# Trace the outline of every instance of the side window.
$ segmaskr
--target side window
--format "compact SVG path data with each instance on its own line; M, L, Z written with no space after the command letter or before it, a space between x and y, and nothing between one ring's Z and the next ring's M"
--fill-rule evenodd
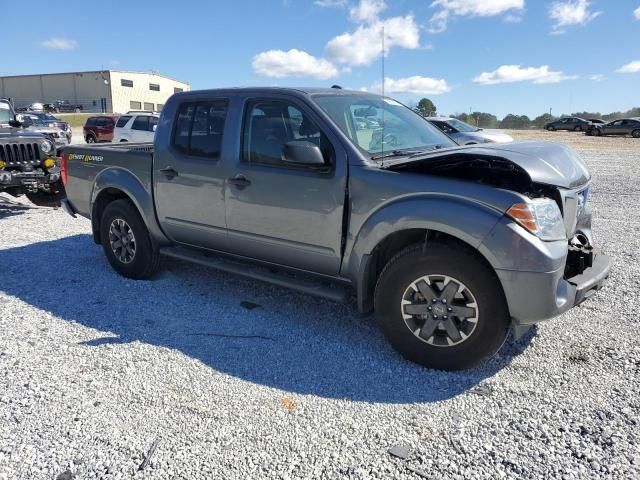
M282 151L285 143L295 140L311 142L320 147L327 164L331 163L334 156L333 148L325 134L321 132L315 123L298 108L286 101L274 100L248 102L245 112L243 130L243 147L242 158L243 162L291 167L282 161Z
M120 116L116 124L116 127L120 128L124 127L131 117L132 116Z
M147 131L149 128L149 117L147 116L136 116L131 128L134 130L140 130Z
M151 131L155 131L155 127L157 126L158 121L158 117L152 116L153 117L149 117L149 121L148 130Z
M87 119L85 126L90 127L92 127L96 125L96 119L95 117L91 117Z
M216 159L221 155L222 141L227 109L227 101L213 101L210 102L186 103L181 105L176 118L173 145L177 150L187 155Z

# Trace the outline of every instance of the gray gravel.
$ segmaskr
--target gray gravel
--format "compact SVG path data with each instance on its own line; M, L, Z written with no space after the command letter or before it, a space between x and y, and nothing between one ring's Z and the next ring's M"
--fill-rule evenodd
M622 138L604 150L590 144L577 145L594 173L593 202L596 240L616 261L608 286L592 300L539 328L518 343L507 343L498 356L479 369L461 373L434 372L403 361L386 343L374 322L357 316L352 306L343 306L180 262L166 262L166 270L153 281L134 282L115 275L90 237L89 222L0 195L0 479L80 479L315 478L392 479L447 478L640 478L640 341L638 337L639 252L640 142ZM405 460L388 452L399 445L411 447ZM156 448L143 470L138 470L155 442Z

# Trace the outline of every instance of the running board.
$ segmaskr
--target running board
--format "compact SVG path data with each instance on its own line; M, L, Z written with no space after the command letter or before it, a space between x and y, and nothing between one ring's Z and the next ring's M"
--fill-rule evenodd
M164 247L159 250L162 255L173 258L210 267L222 271L258 280L297 291L303 293L343 303L347 301L350 295L349 287L343 287L326 283L320 280L310 279L306 276L302 278L284 273L275 273L264 267L232 260L207 252L181 247Z

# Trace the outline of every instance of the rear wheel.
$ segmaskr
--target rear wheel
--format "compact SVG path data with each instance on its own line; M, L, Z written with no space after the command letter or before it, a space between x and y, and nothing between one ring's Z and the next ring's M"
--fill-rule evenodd
M574 130L574 131L579 132L581 132L583 130L582 126L579 125L575 127Z
M601 130L597 128L595 130L594 128L593 135L596 136L601 136L602 134Z
M101 242L106 256L112 267L123 276L134 279L145 279L150 277L158 270L160 259L159 253L152 243L150 235L140 215L132 203L128 200L117 200L107 205L100 222L100 232Z
M554 131L556 130L555 126L551 125L549 125L548 127L547 125L547 130L550 131Z
M375 309L385 335L394 348L406 358L427 367L445 370L458 370L473 367L497 352L507 338L510 322L505 299L497 278L492 270L471 251L442 244L431 244L424 253L422 245L411 246L397 254L386 266L380 276L375 291Z
M637 130L633 130L631 134L633 138L640 138L640 129L635 129Z

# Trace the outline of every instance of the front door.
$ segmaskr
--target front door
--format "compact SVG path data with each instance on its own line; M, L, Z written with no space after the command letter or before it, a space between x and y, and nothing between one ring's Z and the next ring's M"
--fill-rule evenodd
M203 101L186 101L177 107L174 132L163 132L163 138L171 136L165 148L159 148L154 159L154 178L156 207L160 224L166 235L174 241L195 246L216 249L224 249L226 244L224 194L225 178L222 159L222 142L227 112L227 100L222 99Z
M337 274L340 267L342 229L346 182L346 154L336 139L331 139L320 130L317 118L307 109L288 99L271 98L251 101L246 104L243 121L242 150L226 185L226 210L230 250L243 256L326 274ZM321 147L327 166L319 168L293 166L282 161L282 150L285 143L295 140L311 142Z

